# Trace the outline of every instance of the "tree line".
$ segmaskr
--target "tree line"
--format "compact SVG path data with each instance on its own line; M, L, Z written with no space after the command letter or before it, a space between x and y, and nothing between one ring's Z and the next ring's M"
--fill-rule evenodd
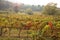
M58 8L56 3L48 3L48 4L44 6L36 5L26 5L22 3L20 4L12 3L8 1L2 0L0 0L0 10L7 11L11 11L20 12L24 12L30 14L34 14L32 13L36 11L40 12L45 15L60 15L60 8Z

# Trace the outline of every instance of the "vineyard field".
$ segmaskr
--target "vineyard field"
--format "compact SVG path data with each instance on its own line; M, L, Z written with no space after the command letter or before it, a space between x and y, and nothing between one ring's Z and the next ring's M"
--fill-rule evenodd
M34 15L23 14L19 13L21 14L17 13L14 13L16 14L12 13L10 14L0 14L0 37L4 37L4 39L2 38L0 38L2 40L6 39L7 40L56 40L54 39L59 40L60 40L60 16L56 16L55 14L55 16L49 15L44 15L32 14ZM6 38L7 37L9 38ZM11 37L13 38L10 38ZM17 38L14 38L15 37Z

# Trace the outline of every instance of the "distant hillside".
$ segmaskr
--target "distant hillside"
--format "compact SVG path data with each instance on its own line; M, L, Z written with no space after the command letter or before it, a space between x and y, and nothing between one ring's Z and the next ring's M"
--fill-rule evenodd
M30 8L34 11L41 11L43 7L39 5L26 5L22 3L21 4L17 4L19 5L18 9L21 10L26 10L26 9ZM0 10L9 10L7 9L13 10L15 5L16 4L6 1L3 0L3 1L0 0Z

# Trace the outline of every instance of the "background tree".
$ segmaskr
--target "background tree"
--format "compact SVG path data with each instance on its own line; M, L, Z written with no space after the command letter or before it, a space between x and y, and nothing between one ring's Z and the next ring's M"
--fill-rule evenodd
M19 7L21 6L17 3L15 3L13 8L16 13L19 12Z
M56 15L60 15L60 8L57 8L57 12Z
M49 3L45 6L44 7L42 13L45 14L51 15L55 15L57 11L57 4L55 3Z
M27 8L25 12L30 15L34 14L33 13L31 8L28 8L28 10Z

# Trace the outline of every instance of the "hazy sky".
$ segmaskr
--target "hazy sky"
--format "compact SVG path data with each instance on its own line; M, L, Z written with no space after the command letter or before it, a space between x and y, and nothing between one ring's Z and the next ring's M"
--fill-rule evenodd
M57 6L60 7L60 0L8 0L15 3L21 3L33 5L45 5L50 2L57 3Z

